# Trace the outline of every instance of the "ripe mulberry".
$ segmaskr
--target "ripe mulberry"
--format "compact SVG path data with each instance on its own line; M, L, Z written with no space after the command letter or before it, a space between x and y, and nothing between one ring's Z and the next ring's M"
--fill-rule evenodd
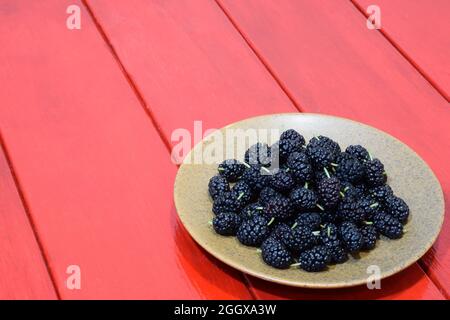
M269 222L268 218L258 215L246 220L242 223L238 229L237 234L237 239L243 244L249 246L260 246L263 241L269 236L270 232L270 227L268 226Z
M235 213L222 213L216 216L215 216L212 223L213 223L213 227L216 232L221 235L228 236L232 236L236 235L237 230L240 226L241 220L240 216Z
M346 248L349 252L357 252L362 248L363 244L363 238L361 233L356 225L350 222L343 222L340 227L339 232L340 232L340 236Z
M403 233L403 227L401 223L396 219L392 216L383 212L378 212L374 217L373 221L374 225L378 232L391 239L397 239L401 237Z
M300 254L299 261L300 267L304 270L308 272L318 272L324 270L327 266L331 259L330 253L325 246L318 245L311 249L305 251Z
M317 196L313 190L300 187L302 188L297 188L293 190L290 194L290 198L295 208L302 211L311 210L316 208L317 203L318 199Z
M284 246L280 241L274 238L270 237L263 242L261 246L262 258L264 262L273 267L280 269L285 269L289 267L293 262L293 258L291 254Z
M220 174L230 182L234 182L238 180L238 179L244 172L246 168L246 166L242 163L237 160L233 159L228 159L219 164L218 170Z
M223 193L228 192L230 191L230 187L228 182L224 177L220 175L216 175L211 178L208 184L208 187L209 193L212 199L216 199L216 197Z

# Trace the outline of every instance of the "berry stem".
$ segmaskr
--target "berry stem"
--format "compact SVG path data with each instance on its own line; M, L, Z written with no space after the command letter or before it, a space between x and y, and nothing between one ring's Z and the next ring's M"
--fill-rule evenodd
M364 221L364 224L368 225L372 225L374 223L371 221Z
M308 182L305 182L304 187L306 189L308 189Z
M259 253L263 251L259 248L257 248L256 251L257 252Z
M243 162L243 165L247 167L248 168L252 167L251 166L245 162Z
M290 267L296 267L301 265L302 264L298 262L298 263L291 264Z
M291 229L295 229L297 227L298 223L296 222L292 225Z
M319 236L320 235L320 231L314 231L311 233L315 236Z
M317 204L315 205L322 211L326 210L321 206L322 205Z
M239 194L237 198L237 200L239 200L244 196L244 192L243 192L239 193Z
M371 203L370 208L374 208L378 206L379 206L379 202L378 204L377 202L372 204Z
M326 167L324 167L324 171L326 176L329 178L331 178L331 177Z
M345 194L342 192L340 192L341 197L344 198L345 198Z
M331 166L336 167L338 167L338 164L336 163L331 163Z
M270 173L270 170L265 167L262 167L260 168L268 173Z
M213 221L211 220L209 220L208 223L209 225L213 225Z
M272 217L268 224L266 225L270 226L275 220L275 217Z

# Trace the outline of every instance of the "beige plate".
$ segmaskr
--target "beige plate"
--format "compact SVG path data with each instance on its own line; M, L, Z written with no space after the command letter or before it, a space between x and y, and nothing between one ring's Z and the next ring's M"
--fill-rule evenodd
M406 232L400 240L381 239L374 250L367 253L361 253L359 258L351 257L347 263L331 266L327 271L316 273L308 273L296 268L285 270L277 270L264 264L259 254L255 249L241 245L235 237L224 237L216 234L208 223L213 218L212 203L208 195L207 187L209 179L216 174L217 164L188 164L186 160L180 168L176 178L174 195L176 207L181 221L194 239L208 252L225 263L245 273L270 281L293 286L317 288L333 288L353 286L366 283L368 276L368 267L372 265L379 266L382 278L395 274L417 261L431 246L437 237L443 222L444 212L443 194L439 183L432 171L420 157L402 142L383 132L358 122L336 117L312 114L279 114L252 118L238 122L221 129L222 133L227 129L277 129L281 131L291 128L296 129L308 139L316 135L326 135L338 141L343 149L350 144L361 144L367 147L373 155L382 161L388 174L388 181L395 193L406 201L410 208L410 218L406 226ZM209 142L203 140L190 153L198 152L201 146L205 147ZM229 145L224 147L234 150L235 146ZM242 161L243 153L236 156ZM260 137L260 141L267 142Z

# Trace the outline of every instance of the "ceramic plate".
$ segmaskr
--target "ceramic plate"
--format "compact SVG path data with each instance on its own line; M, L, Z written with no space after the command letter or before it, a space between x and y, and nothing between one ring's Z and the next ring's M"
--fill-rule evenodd
M260 254L254 248L241 245L235 237L226 237L216 234L208 222L215 216L211 211L212 202L208 194L208 183L210 178L217 173L217 164L192 164L187 161L193 153L200 154L206 150L212 139L207 139L196 145L179 169L176 179L174 194L176 207L181 221L196 242L208 252L225 263L243 272L262 279L292 286L318 288L336 288L365 284L369 275L368 266L377 266L383 279L404 269L422 257L436 240L443 222L444 210L443 194L439 182L427 164L412 150L394 137L372 127L353 121L336 117L314 114L278 114L252 118L235 123L221 129L222 134L227 129L277 129L281 132L290 128L296 129L307 139L317 135L326 135L338 142L343 150L350 144L360 144L367 147L373 156L380 159L384 163L388 178L388 182L396 194L404 199L410 207L410 218L405 227L406 232L400 240L389 240L382 237L373 251L360 253L360 257L352 257L344 264L332 265L325 272L309 273L296 268L285 270L274 269L263 262ZM224 152L237 149L232 143L224 144ZM243 152L236 157L243 161ZM265 137L259 137L260 141L265 142Z

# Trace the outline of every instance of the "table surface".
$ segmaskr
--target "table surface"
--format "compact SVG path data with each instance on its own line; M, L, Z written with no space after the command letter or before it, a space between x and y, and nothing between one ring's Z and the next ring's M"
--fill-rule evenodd
M172 131L182 127L193 132L194 120L202 120L203 129L218 128L235 121L257 115L286 112L315 112L346 117L377 127L404 141L428 163L439 179L448 204L450 192L450 129L450 39L449 0L376 0L381 12L381 29L368 29L366 20L368 0L317 1L313 0L129 0L47 0L43 1L1 0L0 5L0 139L0 298L19 299L204 299L448 299L450 295L450 222L446 220L438 240L424 257L406 270L382 281L382 290L369 290L365 286L335 290L312 290L275 285L237 272L210 256L193 241L179 222L173 202L173 185L178 166L171 161ZM66 28L70 4L80 8L81 29ZM79 266L81 289L72 289L72 265Z

